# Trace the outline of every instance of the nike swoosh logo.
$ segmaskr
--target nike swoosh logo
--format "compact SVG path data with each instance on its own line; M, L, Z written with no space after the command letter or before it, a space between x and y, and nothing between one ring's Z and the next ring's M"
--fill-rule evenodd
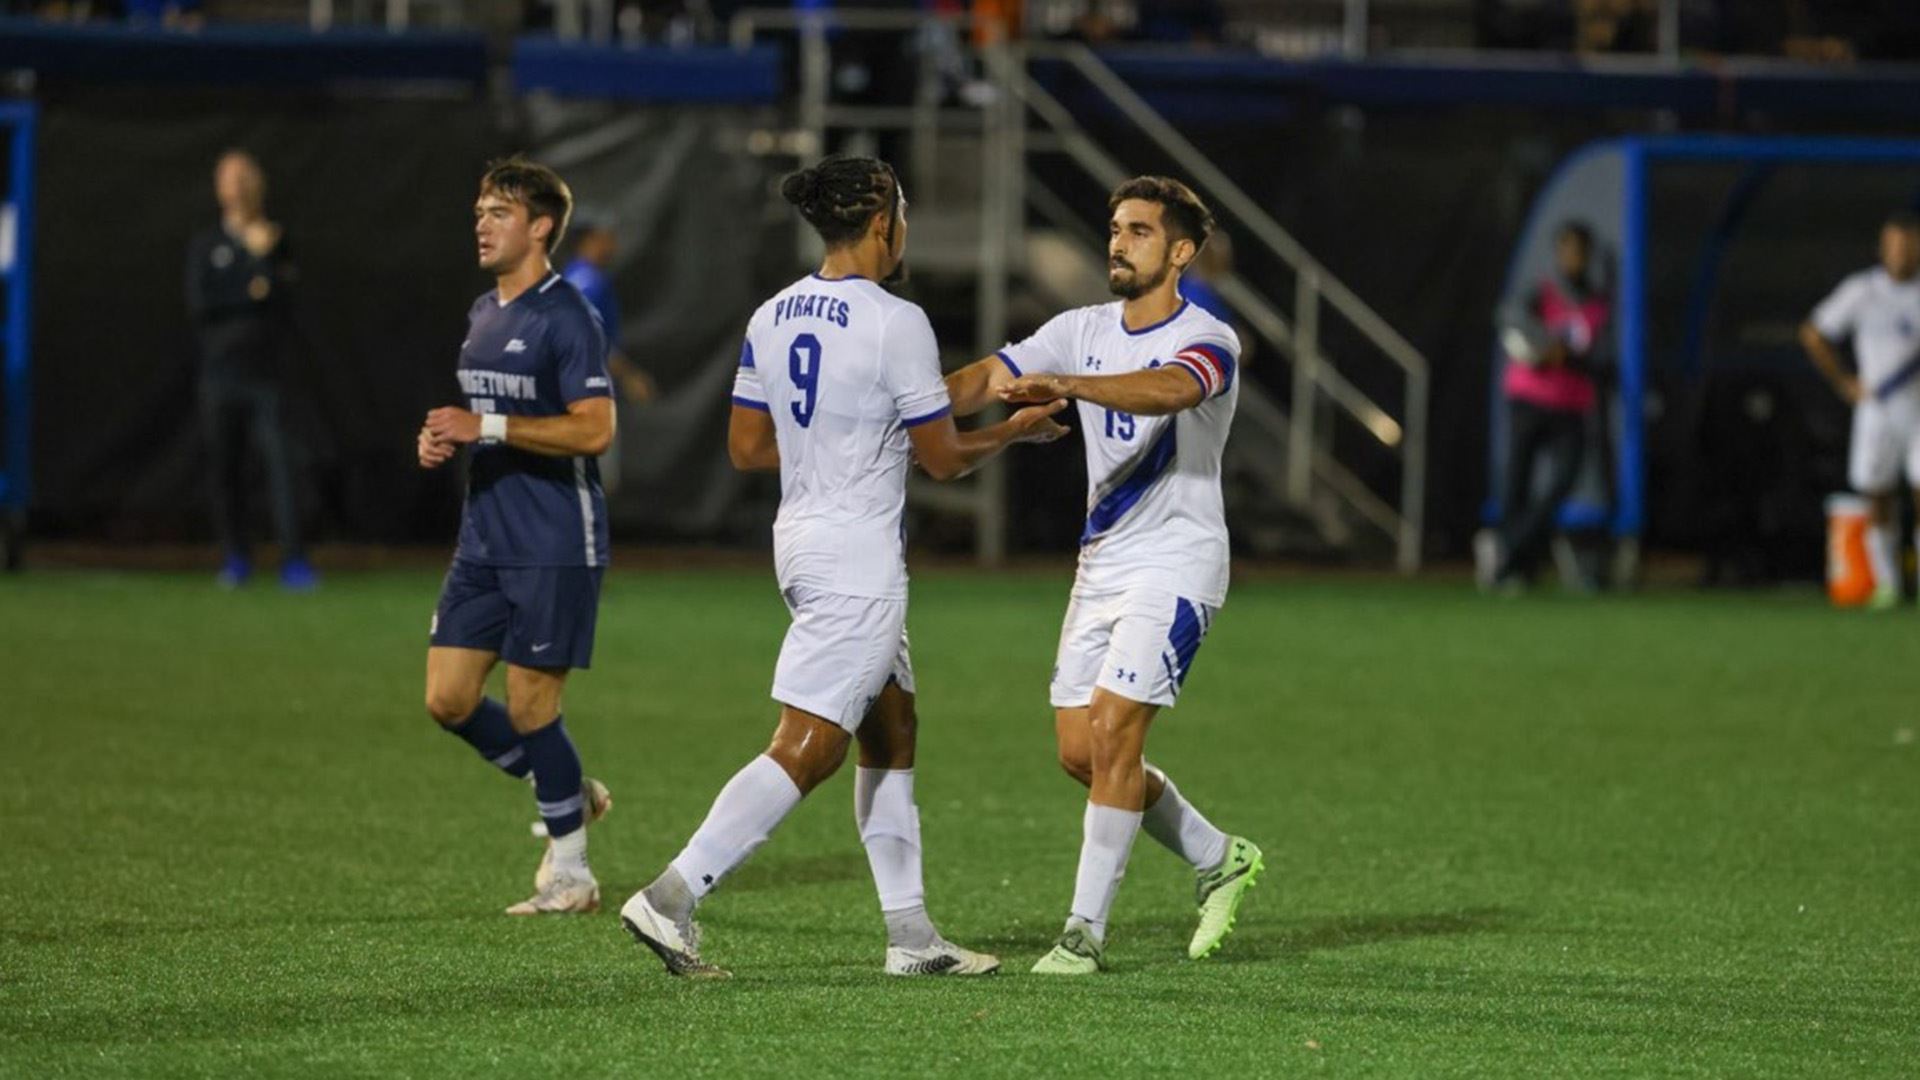
M531 646L530 651L536 654L542 652L551 646L551 641L549 643Z

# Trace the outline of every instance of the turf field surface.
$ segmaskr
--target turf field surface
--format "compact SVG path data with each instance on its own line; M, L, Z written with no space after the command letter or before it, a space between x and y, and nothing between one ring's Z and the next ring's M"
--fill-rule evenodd
M48 572L0 581L0 822L0 1076L1250 1076L1914 1076L1920 1064L1920 621L1828 611L1814 594L1490 601L1441 583L1272 581L1237 585L1177 708L1157 724L1151 755L1215 821L1264 845L1269 869L1219 956L1190 963L1191 874L1142 834L1114 918L1110 976L1050 982L1023 973L1052 942L1071 892L1083 797L1053 764L1046 685L1067 582L1063 574L919 576L911 619L923 719L919 783L931 910L948 936L1006 959L1002 976L968 983L884 979L878 910L852 823L850 768L816 793L702 911L710 956L737 973L727 984L674 983L620 932L612 910L674 854L731 772L763 746L774 715L765 693L786 616L764 572L610 575L595 662L568 693L568 729L617 804L591 841L609 912L582 919L508 920L499 909L530 892L532 798L426 719L420 682L436 574L336 575L314 596L214 591L204 576Z

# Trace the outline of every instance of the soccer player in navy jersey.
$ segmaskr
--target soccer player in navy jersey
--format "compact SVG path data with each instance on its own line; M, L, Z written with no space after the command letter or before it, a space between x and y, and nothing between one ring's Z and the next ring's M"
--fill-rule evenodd
M552 170L516 156L489 168L474 207L479 267L495 276L496 287L475 300L457 374L468 405L433 409L418 436L418 462L429 470L447 463L462 446L473 446L459 543L432 621L425 699L431 716L508 775L531 779L548 839L531 898L506 909L510 915L596 911L600 889L587 863L585 825L603 815L612 803L603 785L586 777L561 718L562 694L570 669L589 667L600 587L609 552L605 505L595 459L612 440L615 422L605 334L590 304L550 266L549 253L561 242L572 208L570 189ZM501 659L507 663L506 704L484 696L485 678Z

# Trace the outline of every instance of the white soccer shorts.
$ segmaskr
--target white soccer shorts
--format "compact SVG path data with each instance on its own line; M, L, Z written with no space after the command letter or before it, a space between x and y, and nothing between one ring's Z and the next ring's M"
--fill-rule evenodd
M1064 621L1049 695L1055 709L1088 706L1096 686L1130 700L1163 707L1173 706L1218 609L1162 591L1137 589L1117 593L1072 595Z
M1899 487L1903 469L1909 485L1920 488L1920 394L1901 392L1888 401L1869 399L1859 402L1854 411L1849 457L1848 483L1858 492L1876 495L1891 493Z
M915 692L906 627L906 601L856 597L797 587L782 593L793 618L778 659L771 696L778 702L828 720L851 733L856 732L889 679L897 682L906 693Z

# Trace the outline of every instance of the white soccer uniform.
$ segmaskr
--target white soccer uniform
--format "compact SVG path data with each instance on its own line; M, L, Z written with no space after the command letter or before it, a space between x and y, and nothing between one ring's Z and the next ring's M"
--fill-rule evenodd
M1063 312L1022 343L1010 345L998 355L1014 374L1116 375L1164 365L1178 366L1198 382L1205 396L1198 406L1169 416L1135 416L1082 401L1077 404L1089 474L1088 513L1073 591L1064 622L1050 695L1055 707L1085 706L1096 685L1130 699L1162 706L1173 705L1212 620L1226 598L1230 550L1220 486L1221 458L1237 401L1238 340L1231 327L1189 302L1160 324L1135 331L1125 329L1120 302Z
M1903 467L1909 484L1920 488L1920 279L1898 282L1882 267L1850 274L1814 311L1811 321L1824 338L1837 342L1852 338L1863 398L1855 407L1849 458L1849 481L1857 491L1880 495L1895 490Z
M932 328L923 310L863 278L829 279L814 275L794 283L761 306L750 321L732 398L736 404L769 412L774 423L781 464L782 501L774 527L776 576L793 619L776 665L773 699L855 731L889 678L914 691L905 623L907 591L903 516L910 447L906 428L946 416L951 411Z

